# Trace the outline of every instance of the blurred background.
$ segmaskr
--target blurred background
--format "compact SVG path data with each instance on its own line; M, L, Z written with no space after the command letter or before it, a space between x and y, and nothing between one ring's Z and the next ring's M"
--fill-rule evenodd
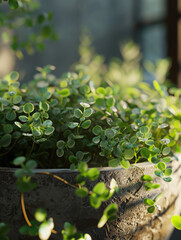
M100 70L105 73L104 64L108 64L114 58L122 58L120 51L120 47L132 40L138 44L131 53L135 53L143 66L147 60L147 67L152 68L154 64L161 64L161 68L168 69L170 65L170 61L162 62L158 60L162 58L167 58L171 60L171 66L168 77L175 86L181 87L181 44L179 44L181 40L181 0L80 0L55 0L51 1L45 0L40 0L41 8L36 12L50 12L46 17L51 23L58 34L50 35L54 42L48 40L48 30L46 26L42 33L45 37L45 50L43 45L40 41L36 46L40 51L34 51L31 43L36 36L31 35L31 39L26 46L26 51L17 48L17 39L13 37L13 42L9 39L16 33L19 40L25 39L31 30L32 25L31 14L25 20L28 30L19 28L12 30L7 29L4 23L4 14L9 10L5 3L0 9L0 24L1 28L0 53L0 77L8 73L12 70L20 71L21 81L27 81L31 80L36 72L36 67L50 64L56 66L55 75L60 76L65 72L72 69L75 63L83 64L81 63L92 62ZM150 82L155 78L144 69L144 80ZM170 240L177 240L181 239L181 232L175 230ZM116 71L118 62L116 59L112 64L109 72ZM38 24L45 20L39 18ZM15 24L21 26L21 20ZM51 21L51 11L54 15ZM87 59L93 55L93 60ZM133 46L131 41L129 46ZM119 78L119 70L117 74ZM124 54L124 48L122 50Z
M143 60L150 60L154 63L161 58L169 57L172 61L172 65L169 76L172 81L179 86L181 86L179 79L179 66L178 61L181 61L180 50L178 45L179 37L179 33L181 29L181 23L179 20L181 8L181 1L173 0L119 0L75 0L63 1L56 0L50 1L41 0L41 12L53 12L53 17L54 27L60 37L56 42L47 41L44 51L40 52L36 52L32 55L31 48L29 52L31 54L24 53L24 57L21 61L16 57L12 50L8 49L8 44L1 41L0 48L0 75L9 72L10 68L21 72L21 76L26 81L30 80L35 72L35 67L50 64L57 66L55 73L58 77L64 72L69 70L71 65L79 60L78 46L80 45L80 39L83 30L87 29L92 37L92 44L98 54L103 55L107 64L113 57L120 57L120 46L132 39L140 45ZM27 30L22 31L18 29L19 39L23 38L27 34ZM151 81L151 77L147 74L147 80Z

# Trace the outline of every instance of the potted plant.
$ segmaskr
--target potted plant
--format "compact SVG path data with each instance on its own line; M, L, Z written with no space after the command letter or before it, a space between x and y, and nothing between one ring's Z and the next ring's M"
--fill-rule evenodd
M155 225L161 215L170 211L173 204L178 208L179 191L174 184L180 180L175 172L179 170L180 163L175 160L171 161L173 151L178 150L178 143L180 127L180 113L177 106L179 99L173 96L169 96L165 87L161 86L154 80L155 91L145 83L142 83L123 100L119 94L118 85L99 87L95 88L88 76L81 73L67 73L60 80L50 74L54 67L37 68L39 72L29 84L20 86L17 72L13 72L3 78L0 85L1 123L1 153L0 157L2 165L0 179L1 177L1 221L11 215L17 225L22 221L21 211L16 209L20 195L16 197L15 192L14 173L17 178L17 187L21 194L21 202L22 212L28 225L21 228L20 232L24 234L37 235L39 230L40 239L48 239L51 232L56 233L58 227L62 227L65 215L71 223L65 223L63 232L63 239L90 239L89 235L82 235L76 232L75 226L71 225L76 222L79 229L84 230L93 235L93 239L119 239L132 236L144 236L143 228L146 217L148 226L151 220ZM52 219L46 220L46 214L42 209L34 210L41 206L48 208L49 216L53 216L55 220L56 232ZM114 223L107 225L107 220L115 219L118 208L115 202L119 206L118 217ZM35 220L30 222L25 206L30 206L29 212L31 219L35 212ZM111 201L110 199L119 186L120 192ZM106 226L101 230L95 231L96 224L100 227ZM83 200L77 202L73 192ZM27 196L26 204L24 203L25 193L31 191ZM36 184L43 187L32 191ZM173 186L171 175L174 168L174 177ZM93 211L89 206L89 200L92 207L99 210ZM168 233L162 233L161 239L168 235ZM163 197L157 202L163 190ZM22 168L11 169L14 165ZM131 212L136 215L128 217ZM91 183L99 178L99 182ZM161 232L159 227L155 233ZM60 183L54 182L55 177ZM17 239L21 239L18 232ZM62 167L66 170L58 170ZM37 207L35 203L41 203ZM169 191L167 186L171 185ZM15 239L15 229L13 233ZM11 203L11 208L8 197Z
M75 72L66 73L60 78L56 78L51 72L56 68L50 65L43 68L36 68L39 72L29 84L19 84L19 74L15 71L3 77L0 82L0 201L0 239L4 240L11 239L32 239L38 236L41 240L52 239L76 240L105 239L151 239L166 239L171 231L170 216L180 211L180 192L179 187L180 177L180 165L179 156L174 154L180 151L180 90L172 88L167 89L162 83L165 77L169 63L165 60L160 60L156 67L147 62L146 67L152 70L158 81L153 81L154 89L140 80L143 75L139 64L140 54L138 47L130 43L124 48L122 53L124 61L114 60L107 68L101 56L93 55L90 49L85 43L80 46L81 58ZM38 24L41 30L39 36L35 36L20 44L14 36L11 46L19 57L23 56L20 48L24 47L31 54L34 45L41 50L44 38L56 38L50 26L41 24L52 19L51 13L45 15L39 14L34 22L27 16L22 22L28 27ZM11 8L32 14L31 3L13 0L8 2ZM3 17L3 26L8 26L10 20L14 19L11 14ZM178 227L178 216L171 219ZM163 72L163 65L166 65Z

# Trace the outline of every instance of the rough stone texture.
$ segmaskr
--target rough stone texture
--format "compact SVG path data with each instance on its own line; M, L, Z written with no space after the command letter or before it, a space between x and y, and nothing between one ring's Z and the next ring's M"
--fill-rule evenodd
M120 168L115 169L105 168L101 170L100 181L104 181L108 188L112 178L115 178L120 188L120 192L116 195L107 203L102 204L100 209L96 210L89 206L89 201L85 198L80 205L80 199L76 197L72 188L50 176L36 174L33 180L38 184L37 188L30 193L25 194L25 203L27 212L29 219L33 219L35 209L40 207L46 209L49 217L54 217L55 229L60 233L63 227L63 222L68 221L73 224L75 223L78 229L82 230L91 234L93 240L164 240L168 239L173 228L170 221L172 215L181 211L181 207L180 203L181 197L180 191L181 161L174 160L172 164L173 172L173 181L167 184L157 177L154 182L161 183L161 189L146 192L140 180L142 173L138 168L131 168L127 170ZM11 227L10 239L15 240L24 240L26 236L21 236L18 232L19 227L25 224L20 205L20 195L17 191L12 169L4 169L0 168L0 222L11 222L12 228ZM97 229L96 226L101 216L104 209L109 202L117 202L119 209L117 220L107 224L101 229ZM161 207L161 212L157 209L154 214L148 214L146 208L143 203L143 200L146 196L152 198L157 195L161 190L164 194L158 203ZM77 173L66 170L49 170L67 180L68 182L73 183ZM144 170L145 174L149 174L153 176L154 167L146 163L137 165ZM91 189L97 182L90 182L86 185ZM60 234L51 236L52 240L60 239ZM26 240L38 238L26 237Z

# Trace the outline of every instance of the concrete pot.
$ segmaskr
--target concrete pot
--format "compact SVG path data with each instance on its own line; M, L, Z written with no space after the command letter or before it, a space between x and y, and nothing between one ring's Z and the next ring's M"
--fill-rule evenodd
M49 217L53 217L55 224L55 229L60 233L63 228L63 224L66 220L73 224L75 223L78 229L90 233L93 240L168 240L173 228L170 219L173 214L179 214L181 211L180 175L181 177L181 156L179 161L173 160L171 164L173 171L173 182L167 183L158 178L154 178L156 182L161 184L161 188L147 192L142 185L140 180L142 173L138 168L132 167L127 170L120 167L115 169L109 168L100 168L101 173L98 181L104 181L108 188L112 177L116 180L121 191L111 199L109 203L103 203L100 209L96 210L90 207L88 199L84 199L80 205L80 198L75 196L74 189L55 179L50 176L35 174L33 179L38 185L36 189L25 195L25 205L29 219L32 220L35 210L40 207L46 209ZM16 190L16 186L14 174L15 169L8 168L0 168L0 222L11 223L11 231L9 236L11 240L38 239L20 235L18 231L19 227L25 224L20 205L20 193ZM96 226L104 209L110 202L115 202L119 205L119 210L117 220L109 223L100 230ZM157 210L152 214L147 213L146 208L143 203L143 199L147 197L152 198L157 195L160 191L164 194L158 203L162 210ZM44 169L42 170L35 170L36 173L41 172L50 172L62 177L71 183L75 183L75 178L77 172L64 169L52 169L50 170ZM153 175L154 167L148 163L140 163L136 165L143 169L145 174ZM55 235L53 233L50 240L61 239L60 234ZM97 182L90 182L87 184L90 190Z

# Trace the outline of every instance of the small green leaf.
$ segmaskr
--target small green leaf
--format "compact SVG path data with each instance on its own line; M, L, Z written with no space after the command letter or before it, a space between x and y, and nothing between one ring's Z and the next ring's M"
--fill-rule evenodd
M93 134L96 135L100 135L102 132L103 131L101 126L97 125L92 129Z
M157 177L163 177L163 172L159 170L158 170L154 171L154 172Z
M86 94L90 92L90 87L86 85L80 87L80 92L85 95Z
M174 215L174 217L173 215L171 219L172 223L176 229L181 230L181 216L177 215Z
M78 197L86 197L88 194L88 189L84 187L80 188L77 188L75 192Z
M50 127L46 128L46 129L44 133L46 135L50 135L54 132L55 128L53 127Z
M102 228L106 223L108 220L107 216L104 214L103 214L99 221L97 226L98 228Z
M26 123L25 122L22 126L21 130L24 132L29 132L31 130L29 125Z
M83 113L82 112L80 109L76 108L74 111L74 116L77 118L81 118Z
M22 226L19 230L20 234L33 236L37 236L38 234L38 227L37 222L36 220L32 220L31 223L31 227L30 227L27 225Z
M33 169L37 167L37 162L34 160L30 160L26 163L25 167L26 165L26 168L31 169Z
M21 116L19 116L19 120L23 122L27 122L28 121L28 117L23 115Z
M26 158L23 156L19 156L21 157L18 157L13 160L13 164L17 166L20 165L26 161Z
M154 80L153 83L154 88L159 92L160 92L161 88L158 82L159 81Z
M130 160L134 157L135 154L133 149L127 149L124 151L124 155L125 159Z
M161 144L166 145L170 143L170 139L166 138L162 139L160 141Z
M97 195L101 195L105 192L106 188L105 184L102 182L100 182L96 184L93 189L93 192L97 194Z
M89 128L91 124L91 120L88 120L84 121L81 125L82 128L87 129Z
M142 181L153 181L153 178L149 175L144 175L141 177Z
M98 144L100 141L100 136L96 136L98 137L95 137L91 140L96 144Z
M171 161L171 157L166 157L162 158L163 162L168 163Z
M141 149L141 156L144 158L148 159L150 155L150 150L149 152L148 148L144 147Z
M130 166L130 162L126 160L122 159L120 163L123 168L128 169Z
M62 140L59 140L56 145L58 147L56 148L63 149L65 145L65 142Z
M132 149L127 149L124 151L124 155L125 159L130 160L134 157L134 150Z
M53 223L53 219L52 221L52 224L47 221L44 221L39 227L39 232L38 230L39 234L39 238L42 240L48 240L51 234L51 231L54 225Z
M6 134L2 136L0 140L0 145L3 147L8 147L11 143L12 138L11 134Z
M162 153L164 156L169 154L171 150L170 147L165 147L162 152Z
M88 103L82 102L79 104L84 108L89 108L90 106Z
M148 140L144 143L149 146L150 146L154 145L154 141L152 140Z
M39 143L44 142L48 139L44 138L39 138L41 139L37 139L36 142Z
M8 111L6 115L6 119L10 121L11 121L15 120L17 115L16 116L16 112L12 111Z
M41 208L40 208L38 209L37 209L34 216L35 216L35 218L38 222L42 222L46 220L47 214L45 210Z
M37 185L29 180L31 179L29 178L19 178L17 182L17 188L20 192L24 192L25 193L30 191L34 189Z
M106 129L105 132L106 137L112 139L115 135L115 131L114 133L113 129Z
M62 89L59 93L61 96L61 97L65 98L69 96L70 94L70 90L67 88Z
M159 162L157 165L158 169L162 171L163 172L166 168L166 164L163 162Z
M15 172L15 177L20 178L22 178L25 174L25 173L24 169L17 169Z
M15 81L18 80L19 76L19 73L15 71L14 71L10 73L10 76L11 80Z
M16 104L20 103L22 101L22 97L20 95L17 95L13 96L13 103Z
M144 134L149 132L149 128L147 126L143 126L140 128L140 132Z
M68 125L68 127L72 129L76 128L79 124L80 123L74 122L69 122Z
M68 148L73 148L75 145L75 141L73 139L69 139L67 142L67 143Z
M8 232L9 234L10 229L9 225L6 224L2 222L0 222L0 236L2 240L9 240L9 238L7 236Z
M39 120L40 116L40 113L39 112L35 112L32 116L34 120Z
M153 185L151 182L146 182L144 185L146 191L150 191L152 189Z
M46 120L43 122L43 126L46 127L51 127L52 125L52 121L50 120Z
M122 152L122 148L120 147L116 147L115 149L114 147L113 153L116 157L121 158L123 153Z
M88 176L89 180L93 181L97 179L99 177L100 173L98 169L96 168L91 168L87 173L87 178Z
M3 124L3 129L5 133L11 133L13 130L13 126L10 124L5 124L4 126Z
M17 127L22 128L22 124L19 122L15 121L14 123Z
M98 87L96 90L97 95L98 94L105 95L106 93L106 92L105 88L102 87Z
M130 139L130 143L133 144L137 142L137 137L136 136L132 136Z
M84 153L81 151L77 151L76 156L79 161L82 161L84 156Z
M153 147L151 151L158 154L160 153L160 149L156 147Z
M147 205L151 206L155 204L155 201L152 200L148 198L145 198L144 200L144 204Z
M58 157L62 157L64 154L64 150L62 149L58 149L56 150L56 154Z
M170 177L165 177L162 179L166 182L171 182L172 180L172 178Z
M159 124L158 128L163 128L161 129L168 127L168 124L166 123L164 123L160 125Z
M37 137L41 136L41 131L37 129L33 129L32 132L33 136Z
M165 176L170 176L172 173L172 169L171 168L167 168L164 172Z
M83 114L84 117L86 118L91 116L93 112L94 111L90 108L89 108L85 109L85 110Z
M49 109L49 104L46 102L40 102L39 105L39 109L47 112Z
M154 189L158 189L160 186L160 184L153 184L152 187Z
M83 173L87 172L88 168L87 164L85 162L81 162L80 164L79 162L78 168L79 172Z
M118 167L120 164L120 159L117 158L109 160L109 163L108 163L110 167Z
M26 103L23 107L23 111L28 114L34 111L34 105L31 103Z
M99 197L94 193L92 195L91 193L90 199L90 203L93 208L98 209L100 207L101 203L101 201Z
M115 219L116 219L116 215L117 215L118 208L117 204L113 203L111 204L109 204L106 208L103 213L103 215L99 221L98 226L98 228L100 228L104 226L107 221L111 221Z
M160 161L161 160L156 157L152 157L151 160L152 163L155 164L159 163Z
M106 100L106 104L108 108L109 108L113 107L115 103L115 99L113 97L110 97Z
M151 206L147 208L147 212L149 213L153 213L155 210L155 206Z
M76 176L76 183L82 185L86 184L85 183L85 181L86 177L81 174L80 174Z

